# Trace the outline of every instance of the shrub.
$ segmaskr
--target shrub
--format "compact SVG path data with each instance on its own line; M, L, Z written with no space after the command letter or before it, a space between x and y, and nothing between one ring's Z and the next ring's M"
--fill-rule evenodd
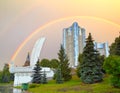
M120 89L120 56L114 56L116 55L112 56L109 56L109 57L105 59L104 64L103 66L107 73L111 75L111 79L109 80L111 80L111 84L115 87L119 87Z

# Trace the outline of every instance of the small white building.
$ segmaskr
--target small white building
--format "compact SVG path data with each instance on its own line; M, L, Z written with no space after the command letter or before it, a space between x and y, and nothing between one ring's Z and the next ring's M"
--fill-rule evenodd
M33 70L34 67L30 66L22 67L16 67L12 66L10 69L10 72L13 73L14 73L14 86L19 86L23 83L31 83L32 77L34 71ZM45 68L42 68L42 72L44 72L45 70L47 79L52 79L52 78L54 74L53 70L51 70L51 69L46 67L47 68L43 67Z

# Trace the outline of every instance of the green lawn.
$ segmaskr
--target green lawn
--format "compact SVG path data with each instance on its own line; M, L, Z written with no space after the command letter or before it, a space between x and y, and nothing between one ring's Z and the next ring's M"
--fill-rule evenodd
M63 84L56 84L54 80L48 82L48 84L45 84L37 85L37 87L33 88L29 88L29 91L33 93L120 93L120 89L115 88L110 85L109 81L109 77L107 76L106 75L103 81L104 82L93 84L85 84L80 81L80 79L75 76L74 76L72 80L68 82L64 82Z
M9 82L11 83L0 83L0 86L9 86L13 85L13 82Z

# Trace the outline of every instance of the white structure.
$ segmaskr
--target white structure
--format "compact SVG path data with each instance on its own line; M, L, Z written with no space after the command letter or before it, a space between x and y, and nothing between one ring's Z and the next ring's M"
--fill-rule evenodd
M15 77L14 80L14 86L19 86L23 83L30 83L32 79L32 77L31 77L33 73L34 70L33 69L39 57L43 44L45 40L45 38L41 38L37 40L32 51L31 57L30 61L31 59L30 66L20 67L15 67L13 63L10 65L10 71L12 74L13 72ZM52 70L49 68L42 68L42 72L45 71L46 73L46 75L48 79L52 78L54 74L53 70Z
M45 39L45 37L38 39L35 44L32 51L30 62L30 66L34 66L36 63L40 55L41 50L43 46Z
M95 46L95 50L96 49L99 51L100 55L104 55L106 57L110 56L109 55L109 47L107 42L103 43L94 42Z
M33 67L32 66L28 66L26 67L12 67L14 68L10 69L10 72L15 74L14 77L15 75L14 82L14 86L19 86L23 83L30 83L32 79L32 77L31 77L33 74ZM42 68L42 72L46 71L44 72L46 72L46 76L49 80L50 79L53 77L54 73L50 68L44 68L46 67Z

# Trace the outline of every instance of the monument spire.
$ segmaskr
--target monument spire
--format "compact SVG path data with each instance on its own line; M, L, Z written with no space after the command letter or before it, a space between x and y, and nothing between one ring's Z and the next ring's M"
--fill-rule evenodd
M28 56L27 54L26 60L23 66L30 66L30 56L28 51Z

